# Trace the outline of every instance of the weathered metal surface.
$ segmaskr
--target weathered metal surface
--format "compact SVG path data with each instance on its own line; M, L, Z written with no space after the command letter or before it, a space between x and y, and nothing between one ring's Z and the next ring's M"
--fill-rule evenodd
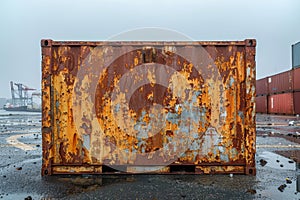
M263 95L267 95L269 93L268 88L268 77L264 78L263 78L256 81L256 95L258 96Z
M294 91L300 91L300 68L295 68L297 69L293 69L293 87Z
M262 95L264 96L257 96L256 99L256 112L259 113L268 113L268 96L266 95Z
M268 77L268 84L269 94L274 94L288 92L292 92L293 90L293 74L292 70L290 70Z
M300 68L300 42L297 43L293 45L292 46L292 64L293 68Z
M294 114L298 114L299 116L300 112L300 92L294 92L293 97L294 95Z
M43 141L43 156L42 175L69 173L110 173L115 171L133 173L149 172L154 173L172 173L184 169L193 173L230 173L255 174L255 52L256 40L250 40L231 42L60 42L49 40L42 40L42 69L43 115L42 125Z
M294 114L294 106L293 93L281 93L283 94L278 94L270 95L268 98L268 112L272 114L285 114L290 115Z

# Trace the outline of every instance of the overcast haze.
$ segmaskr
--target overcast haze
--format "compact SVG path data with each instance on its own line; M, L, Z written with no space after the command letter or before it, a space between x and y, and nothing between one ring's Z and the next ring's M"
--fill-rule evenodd
M59 0L1 0L0 5L0 20L1 24L0 39L1 44L0 53L0 97L10 97L9 80L20 82L34 88L40 89L41 66L40 39L45 38L50 38L54 40L105 40L121 32L142 27L157 27L175 30L187 35L195 40L243 40L247 38L257 38L257 79L280 72L291 69L291 45L300 41L300 0L253 0L248 2L237 0L213 0L207 1L177 0L156 0L148 1L134 0L130 1L114 0L85 0L80 1L72 0L63 1Z

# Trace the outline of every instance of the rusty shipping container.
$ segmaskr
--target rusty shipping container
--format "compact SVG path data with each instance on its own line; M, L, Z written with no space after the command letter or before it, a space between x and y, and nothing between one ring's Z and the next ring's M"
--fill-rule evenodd
M256 113L266 113L264 114L268 113L268 96L266 95L262 96L257 96L256 99Z
M300 42L297 43L293 45L292 46L292 67L295 68L300 68Z
M292 70L290 70L268 77L268 86L269 94L275 94L279 93L292 92L293 90L293 75Z
M294 91L300 91L300 68L297 68L293 69L293 87Z
M256 40L249 39L244 41L226 42L206 42L202 41L180 42L74 42L42 40L42 91L43 110L42 119L43 153L42 175L61 174L75 174L90 173L95 174L116 173L175 173L182 170L198 174L226 173L255 174L255 52Z
M271 114L282 114L293 115L294 113L294 106L293 93L281 93L283 94L278 94L270 95L268 98L268 112Z
M268 77L264 78L263 78L256 81L256 95L258 96L263 95L267 95L269 93L268 88Z
M294 95L294 114L298 114L299 116L300 112L300 92L294 92L293 97Z

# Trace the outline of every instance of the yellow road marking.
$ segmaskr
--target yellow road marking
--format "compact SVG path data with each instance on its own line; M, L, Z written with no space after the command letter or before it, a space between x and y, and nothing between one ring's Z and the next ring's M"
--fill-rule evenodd
M10 144L15 147L21 149L25 151L29 151L37 149L36 148L31 146L31 145L26 144L19 141L18 138L23 137L21 136L32 135L32 133L29 134L24 134L14 135L7 138L6 139L7 143Z

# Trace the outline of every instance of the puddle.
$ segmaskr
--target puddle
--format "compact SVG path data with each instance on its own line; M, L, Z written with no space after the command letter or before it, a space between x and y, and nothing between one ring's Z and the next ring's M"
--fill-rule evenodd
M300 192L296 190L299 185L297 185L297 181L293 179L291 184L286 184L286 186L282 191L282 192L277 188L281 186L280 185L270 186L267 188L261 191L258 191L259 195L260 193L262 197L267 197L271 199L277 200L290 199L299 199L300 197Z
M298 175L297 178L297 187L296 185L297 189L297 192L300 192L300 175Z
M31 159L28 159L21 162L21 163L25 163L23 164L28 163L40 162L42 159L40 156L39 157Z
M263 158L268 162L265 165L265 167L270 167L276 169L292 170L296 170L296 163L292 160L277 154L272 152L266 151L265 151L259 156Z
M30 200L41 199L41 196L39 195L27 193L23 193L9 194L2 193L1 195L0 193L0 199L21 199Z

